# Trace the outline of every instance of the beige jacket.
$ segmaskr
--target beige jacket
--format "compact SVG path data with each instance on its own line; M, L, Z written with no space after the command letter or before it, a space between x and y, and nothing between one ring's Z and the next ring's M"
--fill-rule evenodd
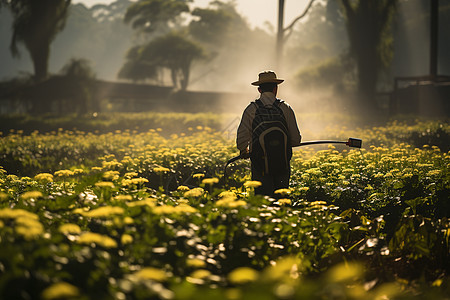
M244 111L237 132L237 137L236 141L237 147L241 152L245 152L247 148L251 152L252 127L252 123L255 116L256 109L257 107L251 102ZM288 128L290 139L291 145L292 147L299 146L301 142L301 135L299 130L297 124L294 111L287 103L283 101L280 106L284 114ZM264 105L269 105L273 104L276 99L275 95L271 92L265 92L261 95L260 99Z

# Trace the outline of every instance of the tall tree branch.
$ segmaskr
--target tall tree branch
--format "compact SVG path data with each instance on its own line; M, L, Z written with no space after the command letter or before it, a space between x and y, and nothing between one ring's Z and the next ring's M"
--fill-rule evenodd
M297 22L305 16L308 12L315 0L310 0L309 4L308 4L303 13L292 21L288 26L283 29L283 32L287 32L289 30L291 32L292 32L292 29L296 22ZM289 36L290 34L290 33L288 34ZM287 38L286 36L285 38Z

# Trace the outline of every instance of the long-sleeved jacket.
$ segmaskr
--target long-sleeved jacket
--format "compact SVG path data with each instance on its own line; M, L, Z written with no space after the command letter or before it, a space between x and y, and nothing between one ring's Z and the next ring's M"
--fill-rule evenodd
M247 107L244 111L237 132L237 137L236 141L237 147L241 152L245 152L248 147L251 153L252 125L253 121L257 107L252 101ZM291 143L291 147L299 146L301 142L301 135L297 125L295 114L292 108L287 103L283 101L280 106L285 116ZM264 105L269 105L273 104L276 99L275 95L271 92L265 92L261 94L260 99Z

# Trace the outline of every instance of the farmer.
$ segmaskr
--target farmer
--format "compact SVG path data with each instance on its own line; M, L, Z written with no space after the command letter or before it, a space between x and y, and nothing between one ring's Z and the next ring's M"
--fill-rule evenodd
M297 124L293 109L284 101L276 98L278 89L278 85L285 80L279 79L273 71L264 71L258 74L258 80L250 84L258 87L260 95L259 99L251 102L244 111L237 132L237 138L236 143L241 155L250 156L251 164L252 180L261 182L263 184L255 189L255 193L263 195L274 196L275 190L289 187L290 171L290 160L292 156L292 147L299 146L301 141L301 136Z

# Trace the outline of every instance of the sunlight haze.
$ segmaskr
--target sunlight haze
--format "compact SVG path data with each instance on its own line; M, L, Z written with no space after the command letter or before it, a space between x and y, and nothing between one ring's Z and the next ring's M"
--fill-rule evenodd
M251 25L263 28L267 28L264 24L268 21L276 29L277 16L278 12L278 0L242 0L240 1L236 1L238 12L245 16ZM303 13L304 9L310 0L285 0L285 25L288 25L294 18ZM116 0L73 0L72 4L82 3L88 7L90 7L96 4L108 4L113 2ZM206 7L212 0L194 0L194 6Z

